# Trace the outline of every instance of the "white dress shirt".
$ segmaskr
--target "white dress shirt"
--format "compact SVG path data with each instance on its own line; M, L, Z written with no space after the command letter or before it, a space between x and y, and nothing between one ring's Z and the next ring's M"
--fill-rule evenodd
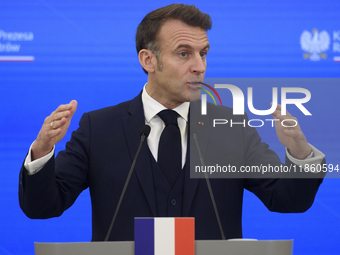
M159 140L162 132L165 127L163 120L157 115L160 111L168 109L148 95L144 86L142 96L143 108L144 106L145 123L151 127L151 130L147 140L148 145L151 152L156 161L158 157L158 150ZM177 120L181 135L182 151L182 167L183 169L186 160L187 144L188 122L189 102L186 102L171 110L176 111L179 115Z

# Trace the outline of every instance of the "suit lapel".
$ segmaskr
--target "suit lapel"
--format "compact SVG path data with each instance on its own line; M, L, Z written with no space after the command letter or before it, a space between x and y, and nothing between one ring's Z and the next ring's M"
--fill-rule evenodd
M124 127L126 139L127 139L130 152L131 160L133 160L137 151L140 141L140 131L145 124L145 120L142 102L141 99L141 93L137 97L132 100L130 105L128 109L130 116L124 118ZM155 198L153 181L152 176L151 165L149 151L146 140L142 147L135 166L134 170L145 194L149 204L152 212L154 216L157 216L156 202Z

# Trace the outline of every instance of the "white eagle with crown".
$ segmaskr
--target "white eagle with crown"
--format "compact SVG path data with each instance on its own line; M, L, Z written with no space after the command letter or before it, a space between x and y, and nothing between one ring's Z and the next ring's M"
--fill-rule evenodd
M327 58L327 54L321 53L329 49L330 41L330 37L327 31L324 30L320 32L319 33L317 29L313 29L312 34L308 31L303 31L300 38L301 49L308 52L302 56L306 59L310 58L309 59L312 61L319 61L322 57L323 59Z

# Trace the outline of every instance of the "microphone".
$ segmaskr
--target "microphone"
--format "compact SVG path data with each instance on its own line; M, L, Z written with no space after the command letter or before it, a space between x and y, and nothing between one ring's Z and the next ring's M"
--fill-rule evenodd
M126 180L122 191L113 217L108 231L104 241L108 241L110 235L112 231L113 226L120 207L128 185L135 166L137 159L141 149L143 143L150 133L151 129L149 125L144 125L141 130L140 135L141 137L139 146L130 169Z
M210 181L206 172L204 172L204 174L208 189L213 206L215 213L215 214L221 235L222 240L224 240L226 239L224 233L220 219L216 204L213 193L210 183ZM196 126L194 125L190 125L190 132L192 133L199 156L200 162L204 169L205 167L204 160L202 156L200 148L198 142L197 137Z

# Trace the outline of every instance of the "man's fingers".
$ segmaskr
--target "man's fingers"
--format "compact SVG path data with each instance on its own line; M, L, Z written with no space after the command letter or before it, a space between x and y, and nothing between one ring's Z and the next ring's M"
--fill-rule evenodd
M55 113L60 112L67 111L71 109L72 107L73 106L69 104L65 104L63 105L59 105L57 109L54 111Z
M62 120L52 120L54 121L50 122L49 127L51 129L57 129L63 126L67 121L67 119L65 118L60 119Z
M77 101L75 100L73 100L68 104L59 105L58 108L52 113L58 114L56 113L67 112L71 112L72 114L76 111L77 105Z
M285 129L284 132L286 135L292 138L296 138L299 137L300 133L301 134L300 130L292 129Z
M296 118L292 117L291 119L285 119L284 122L284 127L290 128L290 127L292 128L298 126L298 123Z
M276 108L272 114L272 115L274 118L278 118L278 115L281 115L281 105L278 104ZM274 103L271 103L271 107L272 105Z
M294 117L287 112L287 115L281 115L281 113L279 112L275 112L271 115L273 115L274 119L279 119L280 122L284 121L285 125L296 125L297 121L297 119L298 118Z
M277 105L276 111L277 110L281 111L281 106L282 105L278 104ZM273 105L272 101L270 105L272 106Z
M279 104L277 104L277 106L275 110L272 114L274 117L274 118L278 118L282 119L287 118L291 118L292 116L287 110L285 115L281 115L281 105ZM272 102L271 105L272 107Z
M297 122L297 118L292 116L287 116L279 114L278 113L275 117L277 120L278 118L280 122L284 121L285 126L295 126Z
M62 132L61 128L56 128L58 129L53 129L49 130L47 134L48 134L49 138L52 139L57 136Z
M72 115L74 114L77 108L77 104L78 104L76 100L72 100L69 104L71 106L70 111Z
M46 133L55 135L56 134L60 134L62 130L64 125L71 122L70 121L71 119L76 110L77 106L77 100L73 100L68 104L59 105L57 109L49 116L45 119L44 124L45 128L44 129ZM61 131L57 132L55 131L59 129L61 129ZM67 124L66 129L69 128ZM50 130L55 130L53 131Z
M51 113L51 115L45 118L44 123L37 137L37 138L32 147L32 160L37 159L48 154L51 150L54 144L58 143L63 137L66 133L70 123L72 117L76 110L77 106L77 101L73 100L68 104L60 105L55 111Z
M69 110L65 110L67 111L58 112L54 113L53 112L51 116L53 121L59 120L65 117L69 117L70 115L71 114Z
M77 102L76 100L72 100L69 104L61 105L53 112L52 112L50 116L45 119L45 123L50 123L51 127L55 128L59 127L58 125L56 126L55 127L54 123L58 123L55 121L59 121L63 119L64 118L72 117L76 110L77 106ZM51 123L53 122L53 126Z

